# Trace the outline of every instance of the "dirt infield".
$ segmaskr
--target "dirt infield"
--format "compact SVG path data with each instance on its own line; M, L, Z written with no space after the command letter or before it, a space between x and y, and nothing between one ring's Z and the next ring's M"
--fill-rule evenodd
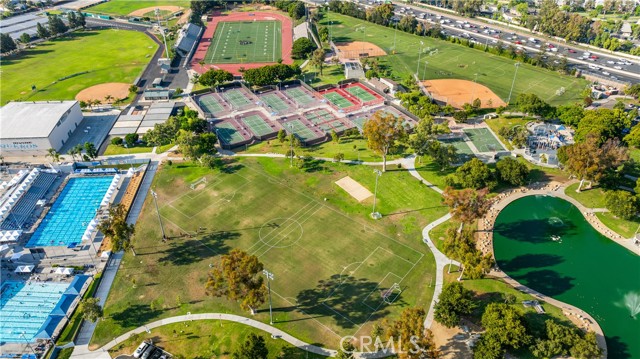
M75 96L76 100L80 101L99 100L106 104L105 97L109 95L113 97L113 100L109 100L112 102L114 100L127 98L129 94L129 88L132 84L124 83L106 83L92 86L81 91Z
M273 12L243 12L227 14L214 13L207 26L190 63L192 69L201 74L212 68L221 69L228 71L235 75L241 75L240 68L248 69L255 68L274 63L255 63L233 64L206 64L202 65L199 63L205 59L208 49L211 44L218 22L245 21L276 20L281 22L281 29L282 33L281 44L281 53L282 63L287 64L293 64L291 53L293 41L293 24L291 19L284 15Z
M156 7L160 10L171 11L169 12L174 13L183 9L182 7L178 6L154 6L136 10L128 14L130 16L143 16L148 13L151 12L155 11Z
M369 42L353 41L352 42L334 43L340 59L357 59L362 55L370 57L383 56L388 54L386 52L376 45Z
M486 86L471 81L455 79L441 79L437 80L429 80L421 82L431 94L434 99L440 101L445 102L456 108L462 108L465 103L472 103L474 99L479 98L481 101L481 108L495 108L501 106L506 106L505 102Z

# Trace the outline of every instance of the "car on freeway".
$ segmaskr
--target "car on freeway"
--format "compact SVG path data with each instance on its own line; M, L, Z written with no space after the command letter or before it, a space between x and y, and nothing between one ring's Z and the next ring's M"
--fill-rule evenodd
M576 51L570 48L567 50L569 53L576 53Z
M622 70L623 68L620 66L614 66L613 68L618 70Z

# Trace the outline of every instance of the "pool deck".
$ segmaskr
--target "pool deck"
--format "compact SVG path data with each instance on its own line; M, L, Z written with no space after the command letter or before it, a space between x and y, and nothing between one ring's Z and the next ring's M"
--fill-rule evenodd
M632 241L624 238L605 226L594 213L608 211L604 208L588 208L564 193L566 187L577 181L570 181L564 183L552 182L541 185L534 184L528 187L524 187L503 193L496 197L494 202L486 215L478 221L478 245L483 254L490 254L494 257L493 248L493 228L498 215L507 205L516 200L527 196L536 195L554 196L568 201L578 208L585 218L598 232L636 254L640 256L640 248L634 245ZM602 348L604 353L603 357L606 358L607 348L604 332L593 317L581 309L547 296L521 284L496 267L488 275L500 279L521 291L562 309L564 315L579 327L596 332L597 344Z

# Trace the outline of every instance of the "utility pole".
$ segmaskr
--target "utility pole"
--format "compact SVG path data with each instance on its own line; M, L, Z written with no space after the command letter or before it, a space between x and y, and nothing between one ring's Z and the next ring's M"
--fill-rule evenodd
M290 130L290 154L289 152L290 158L290 168L294 167L293 166L293 145L294 135L295 137L293 130L293 124L289 123L288 122L287 126Z
M264 268L263 273L267 278L268 289L269 297L269 302L270 320L270 324L273 325L272 306L270 283L274 278L274 274L265 269Z
M382 171L378 170L379 169L374 169L374 173L376 176L374 194L373 211L372 209L371 217L374 219L379 219L383 216L378 212L376 212L377 191L378 185L378 180L382 174Z
M157 201L157 194L155 191L151 190L149 191L154 199L154 202L157 213L158 219L159 221L162 234L162 239L164 242L167 238L163 227L163 223L160 215L158 206Z
M163 37L163 39L165 50L166 58L169 58L169 54L167 45L165 32L160 23L160 9L158 8L155 9L155 14L157 18L158 27Z
M515 70L513 79L507 102L507 106L508 104L509 106L512 94L512 93L514 86L518 70L518 69L520 66L520 62L517 62L514 64L516 68Z

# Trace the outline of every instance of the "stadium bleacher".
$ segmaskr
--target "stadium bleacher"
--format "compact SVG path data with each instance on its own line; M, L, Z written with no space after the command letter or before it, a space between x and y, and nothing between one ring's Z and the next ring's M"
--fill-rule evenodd
M14 230L21 229L30 217L39 200L44 198L44 197L56 179L58 175L44 172L40 172L29 189L13 207L6 218L0 226L0 229L5 230Z

